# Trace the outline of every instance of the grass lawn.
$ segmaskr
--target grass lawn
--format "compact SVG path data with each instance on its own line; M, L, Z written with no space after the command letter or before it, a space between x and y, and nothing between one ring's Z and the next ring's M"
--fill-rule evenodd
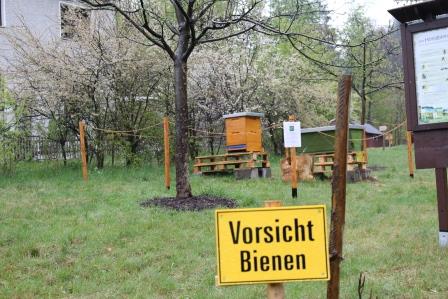
M156 208L140 208L139 201L158 196L174 196L174 191L165 191L163 185L163 169L157 165L138 168L107 168L101 171L91 169L89 183L82 182L80 165L76 163L64 167L59 163L22 163L13 177L0 177L0 298L256 298L265 298L265 285L257 285L215 288L215 236L213 211L191 212L178 212ZM369 165L386 167L373 173L379 181L348 184L347 212L345 231L344 258L342 265L341 298L358 298L357 288L360 271L366 273L366 299L371 291L379 298L448 298L448 250L439 249L435 179L434 170L417 170L414 180L408 176L406 152L404 146L384 150L369 150ZM289 186L280 181L278 159L272 162L274 179L235 181L233 177L191 177L194 194L210 194L236 199L241 207L260 207L267 199L282 199L285 205L325 204L330 211L331 187L330 180L299 184L299 200L291 200ZM326 298L326 282L286 283L287 298Z

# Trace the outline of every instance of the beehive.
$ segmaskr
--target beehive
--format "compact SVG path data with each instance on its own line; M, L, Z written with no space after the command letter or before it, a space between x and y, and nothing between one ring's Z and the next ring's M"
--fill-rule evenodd
M306 128L301 130L302 146L299 150L299 152L304 153L310 153L314 154L325 153L334 153L335 139L336 134L335 130L335 126L325 126L327 127ZM349 125L348 138L349 139L348 146L348 152L358 152L363 150L363 137L364 127L360 125L353 125Z
M222 116L225 120L226 138L226 150L230 152L263 152L262 141L261 117L265 116L261 113L247 112L242 112Z

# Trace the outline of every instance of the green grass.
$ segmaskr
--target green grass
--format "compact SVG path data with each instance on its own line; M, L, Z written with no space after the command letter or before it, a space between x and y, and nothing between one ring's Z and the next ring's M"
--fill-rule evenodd
M215 269L214 211L192 212L177 212L156 208L142 208L137 204L142 200L158 196L174 196L174 191L166 191L163 186L163 169L158 166L150 166L139 168L107 168L102 171L91 170L89 183L82 182L79 164L75 163L65 167L58 163L21 163L14 176L0 179L0 298L250 298L265 298L265 285L226 287L215 287ZM439 249L434 170L418 170L414 179L409 178L405 148L397 147L390 149L369 151L369 164L387 168L373 173L379 181L349 184L347 191L347 210L341 286L341 298L357 298L358 273L366 272L366 299L371 289L377 298L448 298L448 250ZM191 182L195 194L207 193L236 199L241 207L261 207L264 200L280 199L287 205L325 203L330 210L331 187L329 180L299 184L299 200L290 200L290 187L279 179L279 164L277 159L272 162L274 179L237 181L230 177L209 177L191 176ZM287 298L326 298L326 282L299 282L286 284Z

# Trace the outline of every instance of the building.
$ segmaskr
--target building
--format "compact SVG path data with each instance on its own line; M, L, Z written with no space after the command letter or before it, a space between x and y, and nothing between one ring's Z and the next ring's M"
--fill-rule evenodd
M8 73L9 62L14 60L14 48L8 40L8 36L11 37L18 36L23 29L27 28L44 43L62 39L71 40L75 35L73 17L74 13L78 20L83 19L92 24L97 14L105 12L103 11L88 10L88 7L76 0L0 0L0 77L2 82L7 82L1 86L10 86L11 77ZM0 105L0 119L9 123L13 122L14 114L8 106ZM4 92L0 94L0 101L6 102ZM112 13L106 12L110 15Z
M377 129L377 128L370 124L367 123L363 125L365 130L367 147L369 148L374 147L382 147L383 145L383 139L384 137L382 132Z

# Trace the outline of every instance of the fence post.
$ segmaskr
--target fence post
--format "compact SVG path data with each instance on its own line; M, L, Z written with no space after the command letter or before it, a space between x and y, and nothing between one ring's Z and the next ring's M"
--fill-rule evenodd
M340 264L342 260L343 238L343 233L345 221L346 189L347 155L348 128L349 108L349 104L352 80L351 75L344 74L339 82L338 91L338 100L336 118L336 135L334 161L334 166L332 184L332 208L331 212L330 251L330 279L327 288L327 299L339 299Z
M88 181L87 159L86 153L85 136L85 123L84 121L80 121L79 124L80 144L80 149L82 164L82 173L84 181Z

